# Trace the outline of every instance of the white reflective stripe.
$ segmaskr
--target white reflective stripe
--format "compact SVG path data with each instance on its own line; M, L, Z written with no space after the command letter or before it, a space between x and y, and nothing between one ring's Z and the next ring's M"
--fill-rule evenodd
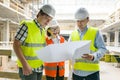
M51 67L45 66L43 67L47 70L57 70L57 66L55 67Z
M45 69L48 70L57 70L57 66L55 67L44 66ZM62 66L60 66L59 69L60 70L64 69L64 67Z
M47 45L45 43L41 44L37 43L25 43L25 42L21 45L29 47L45 47Z
M38 60L40 59L36 56L25 56L26 60Z
M98 61L94 61L94 62L89 60L81 59L76 59L75 62L83 62L87 63L98 64L99 62Z
M37 68L33 68L32 71L37 72L42 72L43 70L43 65Z
M59 69L60 70L64 69L64 66L60 66Z

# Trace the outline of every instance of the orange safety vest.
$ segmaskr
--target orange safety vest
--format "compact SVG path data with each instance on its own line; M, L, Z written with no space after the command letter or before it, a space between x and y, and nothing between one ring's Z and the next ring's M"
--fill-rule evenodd
M54 63L44 63L45 75L52 77L56 77L57 71L57 65L59 68L59 76L64 76L65 71L64 66L64 62L56 62ZM52 40L53 39L48 39L48 36L46 39L46 43L47 45L54 44ZM60 43L64 43L64 37L60 36Z

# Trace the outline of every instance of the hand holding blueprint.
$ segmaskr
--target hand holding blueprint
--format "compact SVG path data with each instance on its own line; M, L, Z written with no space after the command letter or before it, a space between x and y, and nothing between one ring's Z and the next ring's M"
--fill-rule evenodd
M49 45L45 47L40 50L37 51L38 58L44 61L45 62L58 62L67 60L81 58L82 55L88 53L90 53L90 48L89 50L90 44L91 41L76 41L74 42L68 42L59 44L55 44Z

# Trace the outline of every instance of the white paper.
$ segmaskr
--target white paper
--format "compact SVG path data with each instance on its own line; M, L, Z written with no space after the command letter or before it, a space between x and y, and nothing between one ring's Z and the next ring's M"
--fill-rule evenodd
M45 47L40 50L37 51L38 58L44 61L45 62L58 62L72 59L75 58L73 59L79 58L84 54L85 54L90 52L89 46L90 48L90 42L92 41L77 41L73 42L69 42L58 44L52 44Z
M76 49L74 55L73 54L73 59L75 59L82 58L83 54L89 54L90 52L90 48L89 50L90 44L85 44L85 45Z
M70 71L69 69L69 74L67 80L72 80L73 69L71 69Z

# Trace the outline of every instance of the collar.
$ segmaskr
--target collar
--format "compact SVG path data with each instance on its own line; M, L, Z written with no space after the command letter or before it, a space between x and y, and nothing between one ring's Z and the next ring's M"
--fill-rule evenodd
M87 31L88 30L88 26L86 26L82 32L80 29L81 28L78 28L78 32L81 33L83 33Z
M60 36L58 34L56 38L59 40L60 40ZM53 39L51 36L47 38L49 39L47 40Z
M42 27L36 18L35 17L34 21L38 28L42 29Z
M60 41L60 36L58 35L57 36L57 37Z

